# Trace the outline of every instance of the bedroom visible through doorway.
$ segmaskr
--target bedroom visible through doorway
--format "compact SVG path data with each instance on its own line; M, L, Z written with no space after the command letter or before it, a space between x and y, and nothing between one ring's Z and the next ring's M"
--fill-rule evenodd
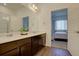
M51 12L51 17L52 25L51 23L52 32L51 30L52 36L52 41L51 39L52 45L52 47L61 48L66 49L67 47L67 42L68 40L67 35L68 35L67 30L67 23L68 17L67 13L68 9L66 8L67 9L56 10Z

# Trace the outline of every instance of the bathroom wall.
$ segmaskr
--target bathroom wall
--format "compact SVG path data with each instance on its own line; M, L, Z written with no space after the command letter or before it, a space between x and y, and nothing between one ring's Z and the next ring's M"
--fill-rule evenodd
M17 22L17 17L14 11L10 9L5 6L0 5L0 12L6 14L10 16L10 23L9 32L12 31L17 31L20 25L18 20Z
M18 18L19 24L23 25L22 24L22 18L26 16L29 16L29 32L37 32L38 30L38 26L39 28L38 23L38 16L36 15L39 15L33 12L27 7L21 9L17 11L16 10L16 14ZM37 16L37 17L36 18L36 16Z
M35 32L38 31L38 27L39 27L37 23L38 23L38 17L35 17L39 14L37 13L35 13L31 11L28 7L17 9L19 10L14 10L10 8L7 8L7 6L4 6L0 5L0 12L5 13L3 14L8 14L10 17L10 31L12 32L13 31L14 32L19 31L19 30L22 26L22 18L26 16L29 16L29 29L30 27L29 31L31 32ZM37 24L37 25L36 26L36 24Z
M3 6L0 6L0 12L11 15L12 14L11 10L10 10L7 8Z
M5 6L1 6L0 4L0 13L6 14L9 15L10 19L10 21L15 20L14 18L15 18L13 11L12 11L6 7ZM10 26L12 26L14 22L11 22L10 25L9 29L14 28Z

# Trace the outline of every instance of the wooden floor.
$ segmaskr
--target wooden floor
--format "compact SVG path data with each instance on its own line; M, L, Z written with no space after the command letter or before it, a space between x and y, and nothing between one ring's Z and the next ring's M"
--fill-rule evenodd
M51 46L54 47L58 48L67 49L67 42L61 41L57 41L53 40L52 42L51 40Z
M71 56L71 55L68 50L64 49L56 48L53 47L53 48L48 47L44 47L43 49L38 52L35 56Z

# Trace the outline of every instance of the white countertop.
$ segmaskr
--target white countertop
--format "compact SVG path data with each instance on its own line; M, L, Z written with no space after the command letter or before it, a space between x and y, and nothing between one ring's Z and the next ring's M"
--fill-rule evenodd
M1 36L0 39L0 44L13 41L18 40L25 38L26 38L38 35L45 33L46 32L37 32L33 33L29 33L26 35L15 34L15 33L11 36Z

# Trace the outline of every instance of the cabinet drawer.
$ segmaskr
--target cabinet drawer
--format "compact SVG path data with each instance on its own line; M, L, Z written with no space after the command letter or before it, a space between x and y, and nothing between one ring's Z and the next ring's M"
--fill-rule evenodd
M27 43L30 43L31 42L30 38L23 38L25 39L21 39L17 41L18 46L21 46Z
M18 55L19 51L16 47L15 49L14 49L3 54L1 55L4 56L18 56L19 54Z
M21 47L21 56L27 56L31 55L31 46L28 46L24 45L22 46Z
M15 40L14 42L10 42L2 44L0 44L0 55L9 51L13 49L17 48L17 44Z
M28 43L26 44L31 43L31 38L26 38L26 43Z

